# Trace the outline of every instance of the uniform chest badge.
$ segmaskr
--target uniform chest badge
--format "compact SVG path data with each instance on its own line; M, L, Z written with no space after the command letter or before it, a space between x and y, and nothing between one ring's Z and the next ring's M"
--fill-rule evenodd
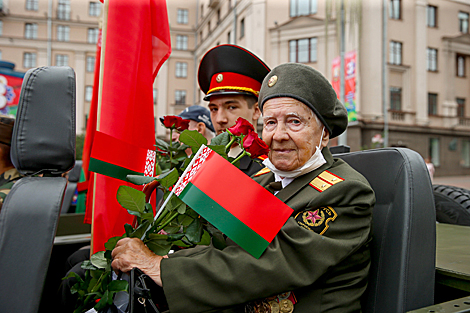
M336 220L337 214L332 207L322 207L315 210L299 212L295 217L298 224L302 227L315 232L321 235L324 234L329 227L329 222Z

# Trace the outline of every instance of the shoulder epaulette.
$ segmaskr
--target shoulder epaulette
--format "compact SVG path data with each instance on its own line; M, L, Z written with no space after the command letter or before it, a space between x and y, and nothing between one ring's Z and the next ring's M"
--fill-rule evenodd
M263 161L268 158L266 155L260 155L262 156L258 156L257 159Z
M309 183L310 187L311 186L320 192L324 191L335 184L336 184L345 180L344 179L326 170L325 170Z
M257 177L258 176L263 175L270 172L270 169L266 167L262 169L253 176L253 177Z

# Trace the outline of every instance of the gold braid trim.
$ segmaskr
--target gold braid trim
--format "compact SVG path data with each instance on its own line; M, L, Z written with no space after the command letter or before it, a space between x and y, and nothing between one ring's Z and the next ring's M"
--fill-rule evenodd
M244 91L252 93L256 95L257 96L259 95L259 91L253 90L252 88L242 87L238 87L227 86L223 87L216 87L211 89L206 93L209 94L215 91L222 90L233 90Z

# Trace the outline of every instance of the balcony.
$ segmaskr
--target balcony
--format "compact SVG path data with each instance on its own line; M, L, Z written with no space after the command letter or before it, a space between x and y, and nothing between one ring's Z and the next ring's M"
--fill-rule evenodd
M415 121L415 117L416 113L411 111L395 110L390 109L388 110L389 114L389 121L393 123L403 124L407 124L412 125Z
M460 117L459 118L459 126L470 127L470 118Z
M391 116L391 120L396 121L405 121L405 112L401 111L390 110Z

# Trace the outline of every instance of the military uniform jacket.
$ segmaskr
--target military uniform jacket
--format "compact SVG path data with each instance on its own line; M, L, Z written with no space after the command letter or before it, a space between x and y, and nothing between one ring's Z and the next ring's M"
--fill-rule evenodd
M292 290L297 300L293 312L299 313L335 312L340 313L361 311L359 300L367 285L367 277L370 264L370 252L368 246L371 234L371 215L375 199L373 191L365 178L340 159L334 159L326 147L322 152L327 162L318 169L297 178L275 195L292 208L294 212L260 258L256 259L230 240L227 247L221 251L209 246L179 251L162 260L161 271L164 292L171 312L244 312L245 305L251 301L281 294ZM263 187L274 180L274 174L269 172L255 178ZM237 192L234 187L230 192ZM269 215L265 220L269 223Z
M17 168L13 168L9 170L8 170L0 175L0 209L2 208L4 201L6 197L10 191L14 183L20 179L22 177L20 173L15 169Z
M260 171L263 167L261 164L256 161L255 161L248 156L246 155L240 159L240 162L239 169L245 173L246 175L251 176L256 173ZM261 162L263 160L257 160Z

